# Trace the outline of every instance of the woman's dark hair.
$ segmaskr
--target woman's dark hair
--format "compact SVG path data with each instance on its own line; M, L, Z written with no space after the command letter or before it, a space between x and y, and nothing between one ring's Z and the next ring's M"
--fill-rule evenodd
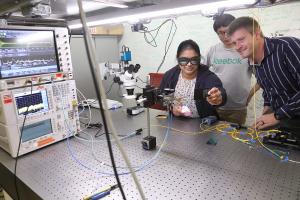
M194 50L198 55L199 57L201 56L199 47L196 42L190 39L188 40L186 40L180 43L178 47L177 52L176 58L179 58L180 54L185 50L190 49Z
M230 14L224 14L220 15L214 17L214 22L213 27L215 32L217 33L217 30L221 27L225 27L229 26L229 25L233 20L234 22L235 17Z

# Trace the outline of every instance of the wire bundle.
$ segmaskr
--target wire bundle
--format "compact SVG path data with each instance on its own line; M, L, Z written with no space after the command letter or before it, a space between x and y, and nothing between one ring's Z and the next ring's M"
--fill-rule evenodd
M161 28L170 21L171 25L165 44L164 49L164 54L162 59L158 67L156 72L159 72L164 62L168 52L172 43L177 30L177 26L174 20L172 19L168 19L163 22L157 27L151 30L148 30L148 27L144 26L143 25L143 30L142 30L138 32L143 33L146 43L152 46L153 47L158 47L156 40ZM147 38L150 37L151 39ZM173 31L173 35L172 33Z

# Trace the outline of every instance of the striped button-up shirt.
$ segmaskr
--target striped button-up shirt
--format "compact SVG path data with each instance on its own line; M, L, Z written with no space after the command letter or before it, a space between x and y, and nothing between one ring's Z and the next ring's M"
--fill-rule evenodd
M263 90L264 106L271 106L276 113L279 117L284 118L291 118L300 117L300 40L296 38L290 37L283 37L281 38L265 38L264 53L264 57L260 65L255 67L257 80Z

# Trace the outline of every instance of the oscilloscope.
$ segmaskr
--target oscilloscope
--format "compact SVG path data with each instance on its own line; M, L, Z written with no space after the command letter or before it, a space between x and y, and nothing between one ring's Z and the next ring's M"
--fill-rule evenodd
M40 84L49 82L49 80L54 81L68 80L73 79L73 70L72 66L68 32L67 28L61 27L38 27L10 26L8 27L0 28L0 90L2 90L26 86L29 80L36 84Z
M75 81L73 80L68 80L59 82L36 86L4 91L0 92L0 120L0 146L8 152L14 157L16 158L19 141L21 134L22 125L25 115L27 115L22 134L19 155L22 155L66 138L76 133L79 128L77 101Z
M63 27L37 27L15 26L8 26L6 27L0 27L0 146L14 157L25 154L64 139L76 133L80 129L77 102L76 89L76 85L73 79L73 71L70 52L69 36L67 28ZM20 150L17 149L20 141Z

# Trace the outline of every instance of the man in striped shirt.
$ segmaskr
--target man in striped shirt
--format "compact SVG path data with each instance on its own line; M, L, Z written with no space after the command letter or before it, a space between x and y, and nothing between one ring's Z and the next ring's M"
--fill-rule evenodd
M267 129L279 125L282 127L286 127L292 130L292 132L300 132L300 40L292 37L270 38L264 37L259 25L257 21L250 17L241 17L234 20L229 27L228 33L235 46L235 48L243 58L248 58L250 63L254 63L257 80L263 90L264 106L263 115L252 125L258 129Z

